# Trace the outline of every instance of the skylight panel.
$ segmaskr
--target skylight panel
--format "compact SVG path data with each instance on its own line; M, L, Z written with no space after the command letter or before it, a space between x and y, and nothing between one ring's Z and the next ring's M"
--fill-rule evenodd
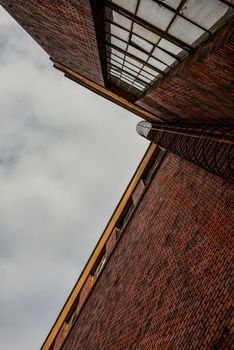
M142 68L143 66L144 65L140 62L128 56L126 56L126 61L130 63L139 68Z
M206 29L210 29L214 24L218 22L218 20L224 16L227 11L229 7L225 4L218 0L187 0L180 12L181 13L186 17L192 20L197 23L201 26Z
M135 13L138 0L112 0L112 2L125 9L132 13Z
M111 56L114 61L120 63L118 64L122 64L123 63L123 59L117 56L113 55L111 55Z
M150 79L148 78L143 75L139 75L138 78L146 82L146 83L150 83L152 79Z
M133 34L131 38L131 42L132 42L144 50L148 52L149 52L153 49L153 45L141 38L140 37Z
M136 77L138 74L138 72L134 71L130 68L125 65L123 67L124 71L128 72L129 73L130 73Z
M118 47L123 50L126 50L127 46L127 43L126 43L121 40L120 40L113 36L111 36L111 44L112 44Z
M161 74L152 69L146 66L143 68L144 71L149 73L150 74L154 76L158 76Z
M127 42L129 38L129 32L122 29L115 25L111 24L110 25L110 30L111 34L112 34L121 39Z
M117 67L122 68L122 64L118 62L113 59L111 59L111 64Z
M152 58L149 58L148 62L153 66L161 71L164 71L167 67L166 65L162 63L155 59L156 58L150 57Z
M158 4L152 0L141 0L139 6L137 13L137 16L159 29L166 30L171 21L174 16L174 13L161 5Z
M127 59L124 64L124 66L128 68L137 73L139 72L143 65L141 65L141 68L136 67L128 62L127 63Z
M124 54L116 49L115 48L111 48L111 53L119 57L120 58L124 59Z
M162 38L159 42L158 45L158 46L167 51L172 53L172 54L176 55L180 54L183 50L183 49L171 42L167 40Z
M161 61L163 61L165 64L170 65L171 65L176 62L175 58L174 58L160 49L161 48L156 47L153 52L152 55L157 58Z
M146 85L141 84L137 82L136 82L132 84L134 85L133 86L137 88L138 90L143 91L146 87Z
M148 55L141 51L130 45L129 44L127 51L128 52L138 58L144 61L146 61L148 57Z
M205 31L195 25L191 23L185 19L178 16L177 16L170 27L168 32L175 37L190 45L191 45L199 38L204 34L206 33Z
M125 17L114 11L113 12L113 21L118 24L124 28L127 28L125 29L129 30L131 29L132 21Z
M146 40L147 40L153 44L156 44L160 38L160 36L148 30L142 26L135 23L133 25L133 33L134 33Z
M123 75L120 77L120 81L121 80L129 84L130 85L134 80L130 78L126 77L128 76Z
M141 71L141 75L142 75L150 80L153 80L155 77L157 73L153 75L155 76L152 76L152 75L148 73L143 70Z
M115 76L116 77L120 78L120 73L115 70L112 68L110 71L111 75Z
M165 4L175 9L177 9L181 2L181 0L161 0L163 6L163 4Z

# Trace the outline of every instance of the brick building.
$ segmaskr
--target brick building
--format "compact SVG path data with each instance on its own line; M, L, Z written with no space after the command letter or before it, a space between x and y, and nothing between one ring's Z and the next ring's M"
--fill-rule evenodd
M166 151L151 143L146 153L75 286L43 345L42 350L112 349L232 349L234 341L234 310L233 245L234 241L233 150L233 1L223 0L115 0L111 1L79 0L33 0L27 1L0 0L1 4L36 41L47 51L56 68L60 70L69 78L140 116L148 122L141 127L140 133L170 151Z

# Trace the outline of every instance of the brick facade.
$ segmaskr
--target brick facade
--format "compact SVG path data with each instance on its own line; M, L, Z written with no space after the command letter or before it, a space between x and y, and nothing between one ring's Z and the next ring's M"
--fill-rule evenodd
M233 57L234 49L233 34L234 26L232 21L201 46L187 58L183 61L163 79L158 83L148 90L145 96L138 101L137 105L142 107L167 121L181 121L205 123L218 123L225 124L234 123L233 103L234 93L233 87L234 65Z
M98 49L91 8L89 0L76 1L70 0L33 0L29 1L21 0L0 0L0 3L16 20L38 43L51 57L54 60L63 64L78 73L97 83L102 86L104 86Z
M115 350L138 349L169 349L183 350L194 349L231 349L231 344L234 338L234 303L233 299L234 283L233 267L234 225L234 187L221 179L173 155L168 154L154 178L122 236L111 257L72 329L62 348L64 350L96 350L110 349Z

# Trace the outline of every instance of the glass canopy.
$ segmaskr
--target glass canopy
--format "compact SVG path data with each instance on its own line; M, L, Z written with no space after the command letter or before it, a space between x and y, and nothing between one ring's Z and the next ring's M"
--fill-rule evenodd
M110 1L105 1L105 16L106 50L108 81L129 93L138 97L143 93L155 82L164 76L167 72L205 40L219 27L229 18L233 15L233 6L232 1L210 0L114 0Z

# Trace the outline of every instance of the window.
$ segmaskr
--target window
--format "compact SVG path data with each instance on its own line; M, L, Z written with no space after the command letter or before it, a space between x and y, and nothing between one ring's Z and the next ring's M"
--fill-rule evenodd
M90 273L90 274L92 277L93 282L95 282L99 275L102 269L105 264L106 260L106 249L104 246L98 257Z
M133 212L135 207L134 206L134 202L133 204L132 198L130 198L127 203L117 222L116 224L116 228L121 231L122 230L123 230L130 218Z
M145 185L149 184L149 183L151 180L157 169L161 163L163 159L166 152L165 150L158 147L157 148L155 155L152 160L148 165L144 171L144 172L142 175L142 180L144 181Z

